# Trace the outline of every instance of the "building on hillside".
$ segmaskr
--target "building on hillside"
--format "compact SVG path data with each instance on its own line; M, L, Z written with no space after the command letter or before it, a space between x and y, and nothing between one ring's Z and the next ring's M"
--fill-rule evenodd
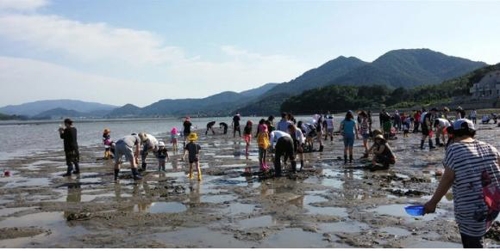
M470 92L474 98L499 98L500 96L500 70L496 71L493 71L489 73L486 74L478 83L474 83L472 88L471 86L470 91Z

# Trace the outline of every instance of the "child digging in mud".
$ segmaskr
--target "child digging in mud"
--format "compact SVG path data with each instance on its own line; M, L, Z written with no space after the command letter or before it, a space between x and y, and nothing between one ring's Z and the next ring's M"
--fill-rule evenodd
M186 144L184 154L181 160L184 161L186 155L188 155L189 165L189 173L188 177L189 179L193 179L193 164L195 164L197 169L198 175L198 181L202 181L202 176L201 169L199 163L199 152L201 148L199 144L195 143L195 142L198 138L197 134L195 133L190 133L187 139L190 143Z

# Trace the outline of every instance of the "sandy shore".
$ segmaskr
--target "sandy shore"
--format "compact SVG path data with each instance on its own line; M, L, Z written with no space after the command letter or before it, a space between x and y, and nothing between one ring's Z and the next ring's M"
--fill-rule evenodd
M398 163L389 170L373 172L361 169L362 140L355 141L355 164L345 166L338 158L344 155L340 136L326 142L324 151L305 154L305 168L298 174L276 179L260 179L257 175L250 177L241 176L245 166L251 166L255 172L258 168L256 141L252 143L249 159L244 158L245 145L242 139L226 135L200 135L202 154L203 181L199 182L187 179L187 165L169 150L171 157L166 174L156 171L157 161L151 155L148 159L148 169L142 181L134 182L131 178L128 163L122 169L119 183L113 183L112 160L102 160L102 147L81 148L81 174L70 178L60 177L66 169L63 150L3 161L0 166L11 171L12 176L0 178L0 248L25 247L35 248L60 247L85 248L114 247L322 247L346 247L461 248L461 242L454 219L451 193L446 196L438 206L436 214L413 218L404 212L405 205L427 202L440 180L435 171L442 170L443 147L433 151L418 149L421 134L411 134L409 138L403 138L401 134L390 143L398 158ZM491 124L479 126L478 138L489 142L500 135L500 130ZM490 247L498 244L498 228L490 236L497 236L485 240Z

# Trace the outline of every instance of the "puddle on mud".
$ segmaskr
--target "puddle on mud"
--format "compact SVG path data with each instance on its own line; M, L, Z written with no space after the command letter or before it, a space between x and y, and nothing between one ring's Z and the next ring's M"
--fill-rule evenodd
M316 214L332 216L336 216L342 218L348 217L348 212L347 214L346 208L334 207L321 207L307 206L305 207L308 211L307 215L308 214Z
M8 216L15 213L26 210L35 209L37 208L35 207L20 207L16 208L1 208L0 211L0 217Z
M11 217L0 222L0 228L21 227L31 227L29 226L41 227L46 230L50 230L50 234L42 234L32 237L27 237L11 239L0 240L0 247L6 247L13 248L22 247L24 248L32 246L37 247L41 246L46 247L69 247L69 244L75 236L90 233L86 229L81 226L72 226L68 225L65 219L65 212L43 212L17 217Z
M139 205L135 205L133 211L136 212L148 212L153 214L160 213L178 213L183 212L187 210L187 208L184 204L177 202L153 202L149 207L145 208Z
M45 186L46 187L50 185L51 183L49 179L47 178L25 178L11 177L8 181L8 183L3 187L6 188L10 188L31 187L41 187Z
M62 163L50 160L39 160L35 162L34 162L20 168L20 169L34 171L39 171L48 166L60 166L61 164Z
M361 232L361 231L369 229L370 227L368 224L355 221L345 221L345 222L323 223L319 224L318 227L321 231L319 232L328 232L326 233L334 232L355 233Z
M222 209L222 213L226 215L232 215L245 214L249 214L253 212L255 210L256 206L251 204L234 203L230 203L228 208Z

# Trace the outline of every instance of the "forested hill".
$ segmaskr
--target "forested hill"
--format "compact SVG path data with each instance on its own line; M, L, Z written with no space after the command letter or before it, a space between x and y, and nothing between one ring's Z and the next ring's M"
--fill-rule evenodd
M307 72L292 81L278 85L265 94L258 100L238 109L243 114L263 114L278 113L283 102L292 96L300 94L297 90L309 90L319 87L335 85L365 86L378 85L382 87L387 87L387 93L399 87L409 88L426 84L438 84L445 80L461 76L482 67L487 66L485 62L476 62L466 59L450 56L427 49L402 49L388 52L381 56L371 63L367 63L353 57L349 58L341 57L329 62L318 68ZM295 87L300 85L299 89Z
M299 95L291 97L282 103L280 110L294 113L295 114L309 114L328 111L335 112L362 109L369 109L377 111L384 107L393 107L400 108L429 106L435 104L445 104L451 102L452 98L461 97L464 103L470 96L469 89L473 84L478 82L488 73L493 71L500 70L500 63L498 64L484 67L473 71L459 77L444 81L442 83L433 85L422 85L410 88L402 87L392 89L385 85L360 86L338 85L333 85L322 88L307 91Z

